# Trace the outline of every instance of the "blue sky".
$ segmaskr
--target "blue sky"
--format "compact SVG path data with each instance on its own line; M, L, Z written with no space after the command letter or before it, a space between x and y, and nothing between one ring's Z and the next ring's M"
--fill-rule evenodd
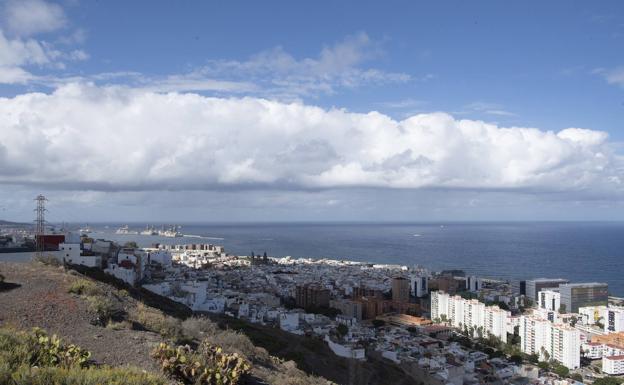
M0 122L5 139L0 139L0 160L9 171L0 174L6 197L47 191L101 219L124 215L138 194L146 194L163 213L173 209L183 219L196 220L195 211L166 204L173 189L180 201L209 195L228 207L216 219L275 216L279 219L374 219L383 211L396 213L385 219L495 219L503 206L504 219L620 218L623 180L621 149L624 106L624 5L620 2L497 2L493 1L401 2L210 2L206 1L164 2L6 0L1 2L0 93L7 118ZM118 158L76 138L78 133L106 139L104 132L143 147L143 152L118 145L120 154L132 154L122 171L106 173L100 169ZM33 159L30 149L41 143L18 138L25 131L40 131L51 146ZM205 161L221 165L205 172L194 170L187 154L216 153ZM361 207L400 194L401 207L381 207L363 217ZM5 216L24 218L28 202L13 197ZM186 126L177 128L180 139L168 136L174 124L166 119L185 111ZM194 148L176 155L155 150L172 141ZM80 146L80 159L73 164L54 151L71 149ZM418 203L438 196L441 215ZM258 158L262 148L281 154L271 163ZM138 211L132 215L154 220L153 210ZM319 206L301 207L301 193ZM214 149L231 146L230 158ZM54 172L42 172L42 165L55 165ZM292 121L297 130L282 127ZM153 116L172 108L156 121ZM458 159L457 152L474 155Z

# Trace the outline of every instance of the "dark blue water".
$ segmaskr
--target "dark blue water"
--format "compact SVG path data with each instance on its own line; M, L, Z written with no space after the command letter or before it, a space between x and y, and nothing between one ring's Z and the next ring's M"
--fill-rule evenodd
M182 232L217 239L187 238L172 239L135 235L112 235L117 225L109 225L108 234L92 234L96 236L123 241L133 239L145 246L153 242L182 243L201 242L223 244L229 253L247 255L253 251L257 254L267 253L272 256L318 257L410 265L421 265L434 270L447 269L463 269L468 273L492 277L509 278L559 277L579 282L599 281L608 283L613 295L624 296L624 223L585 222L581 223L460 223L430 224L245 224L207 225L189 224L183 226ZM135 225L137 231L143 226Z

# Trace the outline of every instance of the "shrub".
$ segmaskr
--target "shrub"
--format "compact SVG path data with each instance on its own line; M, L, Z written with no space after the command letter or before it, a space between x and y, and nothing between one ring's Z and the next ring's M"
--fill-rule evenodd
M139 302L136 309L131 315L132 320L136 321L146 329L161 334L163 337L171 339L174 341L178 341L183 338L182 333L181 321L175 318L164 315L161 311L146 306Z
M39 366L46 367L51 366L65 368L76 367L87 367L89 364L90 353L72 344L68 345L64 345L56 335L48 336L46 332L36 328L32 333L16 332L11 330L3 329L0 333L0 362L6 363L5 369L11 370L15 370L22 365Z
M152 351L152 357L156 359L165 373L186 384L211 385L237 385L242 377L249 373L250 367L248 363L237 354L229 354L223 353L222 349L204 341L196 353L188 346L179 346L175 348L163 343Z
M40 255L34 257L34 260L45 265L57 267L62 265L58 258L54 256L50 255Z
M88 352L75 345L64 345L58 337L54 335L50 337L43 330L35 329L29 333L17 331L5 328L0 328L0 384L23 385L77 384L84 385L120 384L129 385L163 385L167 384L164 378L154 375L145 373L134 368L90 367L89 356Z
M569 369L565 366L557 363L553 363L555 364L552 364L551 369L554 373L563 378L566 378L569 374Z
M94 282L84 279L78 279L72 283L68 289L68 292L73 294L91 296L102 295L102 292Z
M89 309L97 315L96 323L102 326L106 326L109 322L118 312L112 300L106 297L98 296L94 296L92 297L87 297L89 304Z

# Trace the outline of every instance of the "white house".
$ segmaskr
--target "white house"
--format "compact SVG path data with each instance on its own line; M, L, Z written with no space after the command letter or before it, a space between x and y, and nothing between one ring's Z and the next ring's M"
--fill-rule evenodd
M602 371L609 375L617 375L624 374L624 355L617 356L603 356L602 361Z
M64 262L76 265L81 265L89 267L101 267L102 263L100 255L82 255L81 245L76 243L60 243L58 253L61 258Z

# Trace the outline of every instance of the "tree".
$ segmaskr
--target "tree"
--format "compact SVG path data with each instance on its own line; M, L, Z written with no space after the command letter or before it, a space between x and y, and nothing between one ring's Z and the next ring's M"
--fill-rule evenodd
M541 361L536 365L541 369L547 371L549 370L549 363L545 361Z
M343 337L348 333L349 329L346 325L342 324L339 324L336 329L337 332L340 337Z
M509 361L517 365L519 365L523 363L523 359L522 356L515 354L510 356Z
M564 304L560 304L558 311L561 315L562 314L566 313L566 305Z
M579 382L583 382L583 376L581 374L577 373L574 373L570 375L570 378L574 380Z
M528 355L528 361L534 364L537 364L539 360L539 356L535 353Z
M552 369L553 372L559 376L563 378L566 378L569 374L569 370L566 366L559 364L553 364Z
M372 322L372 323L375 328L379 328L385 326L386 322L384 320L374 319Z
M619 385L623 383L624 379L612 377L606 377L598 379L597 379L592 383L595 385Z
M500 309L508 311L510 310L509 306L504 302L500 301L496 304L498 305Z
M123 247L126 248L138 248L138 244L134 241L129 241L125 243Z

